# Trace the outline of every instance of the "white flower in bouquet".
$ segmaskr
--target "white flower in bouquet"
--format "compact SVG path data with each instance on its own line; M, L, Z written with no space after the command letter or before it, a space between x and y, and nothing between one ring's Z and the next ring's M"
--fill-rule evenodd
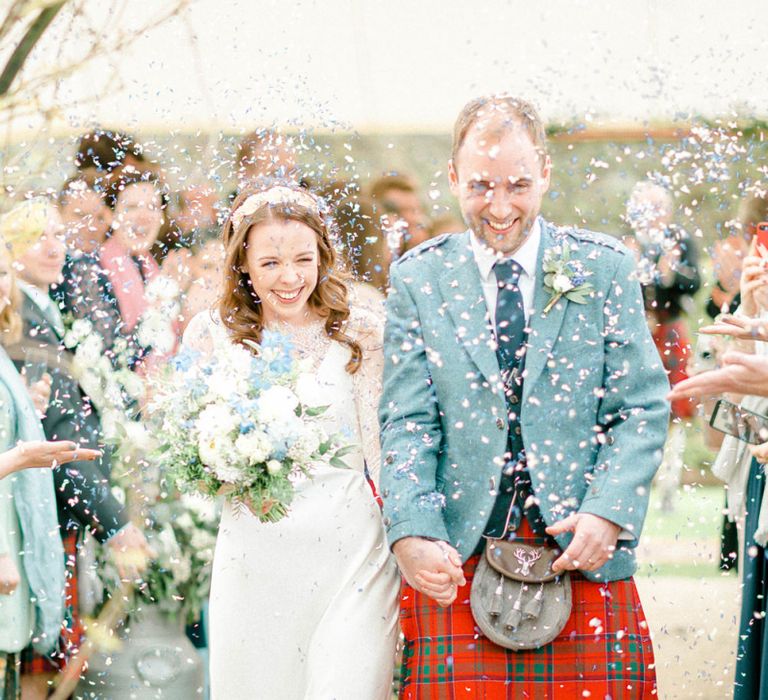
M171 525L166 523L156 536L159 545L158 552L160 558L175 558L181 555L181 551L179 545Z
M218 519L218 511L216 503L213 499L204 497L195 493L186 493L181 496L180 501L184 507L194 513L198 520L206 524L214 524Z
M198 444L198 451L202 463L212 469L223 482L230 483L236 483L242 475L241 470L231 465L229 459L234 447L231 439L228 435L200 433Z
M295 412L299 404L299 399L295 393L290 389L286 387L278 385L274 385L262 392L257 401L259 417L263 421L267 423L272 423L280 421L288 415L295 416Z
M141 400L145 394L145 381L136 373L126 368L116 371L117 378L129 397L134 400Z
M307 462L319 449L322 443L326 442L328 439L327 433L319 426L311 425L305 427L299 438L289 447L288 454L289 458L303 464Z
M77 379L83 391L90 399L93 404L99 409L105 404L103 389L102 377L97 371L86 369L77 373Z
M268 473L273 476L280 473L283 468L283 464L279 460L274 459L267 461L266 468Z
M261 463L268 459L272 453L273 449L273 445L267 434L260 430L256 429L238 436L235 441L235 448L238 454L243 460L249 464L256 464Z
M191 561L189 555L179 555L181 556L171 558L169 562L171 571L173 578L175 584L182 584L188 581L192 573Z
M80 341L76 348L75 353L76 361L85 367L98 364L103 352L103 340L98 334L89 334Z
M241 468L222 462L213 466L213 472L220 481L226 484L237 484L243 481L245 476Z
M239 376L234 372L215 372L205 378L208 389L208 393L204 397L205 401L228 401L234 396L240 395L246 392L248 388L247 377Z
M138 452L146 452L154 446L154 438L144 423L133 420L127 420L122 424L125 431L125 439L132 449Z
M139 343L145 347L150 347L154 350L162 354L170 352L173 348L176 342L176 336L169 316L165 314L163 310L150 308L145 312L137 328L136 335Z
M123 427L127 420L124 414L107 406L106 408L100 411L100 416L102 432L106 440L111 441L118 440L121 436L123 431Z
M86 319L76 319L71 326L66 332L63 338L63 343L66 348L71 349L76 347L80 342L93 333L93 327L90 321Z
M169 277L164 275L160 275L151 280L147 286L145 292L145 298L149 304L170 304L176 302L180 294L180 289L176 281Z
M213 403L206 406L200 413L196 422L196 427L199 433L214 436L229 433L238 428L240 424L240 417L232 411L230 407L222 403Z
M213 547L216 539L213 535L205 530L196 527L192 532L190 539L190 542L194 550L205 550Z
M175 523L177 526L185 530L193 531L195 527L194 521L191 515L187 512L184 512L176 518Z

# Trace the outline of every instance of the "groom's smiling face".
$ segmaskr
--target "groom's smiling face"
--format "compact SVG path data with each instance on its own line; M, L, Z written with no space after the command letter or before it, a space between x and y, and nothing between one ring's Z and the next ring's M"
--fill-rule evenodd
M550 163L548 157L537 149L527 132L522 127L506 125L503 129L493 129L479 125L470 129L453 162L449 163L449 179L452 193L457 197L465 221L478 238L488 246L504 255L511 255L522 245L540 211L542 199L549 186L550 176Z

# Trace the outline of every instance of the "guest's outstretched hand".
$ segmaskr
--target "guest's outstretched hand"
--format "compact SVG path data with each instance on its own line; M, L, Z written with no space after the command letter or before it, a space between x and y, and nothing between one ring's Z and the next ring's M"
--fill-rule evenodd
M555 573L570 570L577 570L594 571L602 567L612 556L621 530L620 526L604 518L588 513L574 513L559 522L546 528L546 532L552 536L559 535L568 532L573 532L573 538L570 544L563 554L553 563L552 568Z
M768 357L732 351L725 354L722 359L723 366L718 369L701 373L676 384L668 395L668 400L674 400L697 397L712 396L728 393L747 395L768 396Z
M433 541L418 537L406 537L396 542L393 548L401 573L410 586L433 599L442 607L449 607L456 598L458 587L466 584L461 564L461 557L453 547L443 541Z
M755 340L764 342L768 342L768 325L765 321L758 319L737 317L732 315L723 315L717 319L714 323L700 328L699 332L706 335L724 335L733 337L742 340Z
M0 454L0 478L21 470L29 468L49 468L74 461L85 460L91 461L101 456L100 451L82 447L71 441L27 441L18 443L15 447Z

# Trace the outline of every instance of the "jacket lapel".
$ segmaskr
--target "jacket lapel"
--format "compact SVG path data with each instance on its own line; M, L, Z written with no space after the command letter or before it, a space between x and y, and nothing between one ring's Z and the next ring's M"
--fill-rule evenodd
M36 329L35 335L40 342L57 344L63 338L59 334L52 320L47 317L33 300L26 293L22 293L22 318L29 324L30 328Z
M499 367L495 349L496 347L495 337L488 312L479 272L469 241L469 234L456 234L455 245L448 251L444 261L446 270L440 277L439 285L448 311L453 321L457 339L464 347L476 365L487 379L498 379Z
M534 309L529 321L530 329L528 339L524 388L530 390L540 375L547 361L552 355L552 351L559 337L569 301L563 296L545 315L543 311L550 299L551 295L544 285L544 275L542 271L544 252L557 245L562 244L564 240L555 235L555 227L540 218L542 229L541 240L537 259L536 282L534 297Z

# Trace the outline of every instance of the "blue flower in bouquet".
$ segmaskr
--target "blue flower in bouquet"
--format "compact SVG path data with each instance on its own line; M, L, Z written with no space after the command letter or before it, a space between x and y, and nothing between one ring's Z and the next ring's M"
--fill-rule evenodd
M193 349L184 347L169 361L173 369L178 372L187 372L200 360L200 353Z

